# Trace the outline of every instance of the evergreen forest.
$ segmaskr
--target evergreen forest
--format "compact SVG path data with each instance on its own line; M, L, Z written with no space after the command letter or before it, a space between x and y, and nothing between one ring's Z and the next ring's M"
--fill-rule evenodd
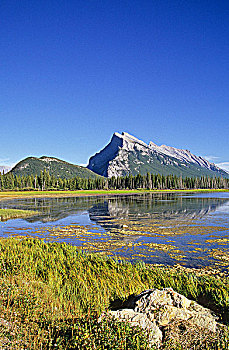
M178 177L175 175L170 175L152 174L148 173L144 175L139 174L135 176L130 175L122 177L113 177L109 178L97 177L93 179L91 178L82 178L77 176L71 179L61 178L57 178L53 175L50 175L48 171L45 170L40 172L40 176L34 175L19 176L11 173L3 174L0 173L0 191L9 190L23 191L27 190L38 190L42 191L53 190L104 190L149 189L147 190L156 189L229 189L229 179L221 177L214 177L214 178L206 176L198 177L188 177L182 178L182 176Z

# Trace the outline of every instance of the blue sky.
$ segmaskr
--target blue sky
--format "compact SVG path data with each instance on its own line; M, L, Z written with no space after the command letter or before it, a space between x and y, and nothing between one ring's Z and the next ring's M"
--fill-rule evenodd
M1 0L0 5L1 22L0 27L0 125L1 135L0 164L13 164L28 156L54 156L76 164L85 164L90 156L99 150L108 142L115 131L126 131L143 140L188 149L194 154L204 156L216 163L225 163L224 168L229 166L229 1L187 1L103 0L64 0Z

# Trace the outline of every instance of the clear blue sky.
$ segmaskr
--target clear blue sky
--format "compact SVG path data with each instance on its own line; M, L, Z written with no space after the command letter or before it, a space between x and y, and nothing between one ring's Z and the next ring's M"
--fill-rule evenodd
M0 0L0 123L1 135L0 164L13 164L27 156L54 156L76 164L85 164L90 156L102 148L109 140L114 131L126 131L143 140L188 149L195 154L209 157L216 163L229 163L229 2L221 0L182 1L110 0Z

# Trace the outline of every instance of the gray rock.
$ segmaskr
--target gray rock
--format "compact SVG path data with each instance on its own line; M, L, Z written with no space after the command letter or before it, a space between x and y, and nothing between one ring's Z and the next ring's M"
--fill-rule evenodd
M190 328L196 327L198 331L201 329L208 332L216 332L217 328L217 318L212 311L203 307L197 303L188 299L182 295L176 292L171 288L165 288L161 290L153 289L144 291L138 295L130 298L128 300L125 304L125 309L120 309L116 311L110 311L101 315L100 320L104 317L112 317L118 320L130 322L132 326L139 326L149 331L149 341L151 345L160 344L162 341L162 333L160 328L183 322L181 321L190 323Z
M201 327L206 328L211 331L216 331L217 318L210 310L203 307L195 302L188 299L182 295L176 292L171 288L166 288L162 290L155 289L153 290L148 290L143 292L135 297L134 304L134 311L147 314L150 320L154 319L159 326L165 326L173 320L188 320L197 325ZM133 300L132 303L133 306Z
M107 312L109 313L104 313L100 316L99 321L100 322L105 318L112 318L120 321L124 321L129 322L131 326L138 326L148 331L149 337L149 342L151 346L160 345L160 344L162 340L162 333L161 331L154 321L150 321L146 314L142 313L136 312L132 309L121 309L123 310L111 311Z

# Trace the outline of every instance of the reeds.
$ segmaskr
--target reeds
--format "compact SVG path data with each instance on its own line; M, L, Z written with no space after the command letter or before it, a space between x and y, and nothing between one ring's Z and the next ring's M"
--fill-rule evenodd
M224 320L228 322L229 283L227 277L202 273L188 273L183 269L178 269L160 266L147 266L141 262L134 264L127 262L120 262L116 259L110 259L97 254L87 254L83 253L73 246L57 243L49 243L36 239L25 239L21 240L9 238L0 240L0 264L1 312L0 327L1 331L0 342L5 342L4 348L21 349L99 349L147 349L147 335L140 329L130 328L128 324L106 322L101 324L97 324L97 316L109 307L112 302L118 299L124 301L130 294L139 293L145 289L171 287L178 292L201 303L214 309ZM1 319L8 322L8 326L1 325ZM221 339L226 345L227 335Z
M5 221L11 219L20 218L36 215L39 213L36 211L28 210L10 209L0 209L0 221Z

